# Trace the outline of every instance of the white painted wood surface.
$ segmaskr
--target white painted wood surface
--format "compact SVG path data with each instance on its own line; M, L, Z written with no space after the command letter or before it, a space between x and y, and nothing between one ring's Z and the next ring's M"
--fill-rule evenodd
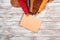
M60 0L55 0L52 2L47 4L45 8L40 14L36 15L37 18L41 18L43 22L42 23L42 24L38 33L34 33L26 29L21 27L20 25L19 27L19 21L21 20L23 13L22 9L20 8L15 8L11 6L10 1L11 0L0 0L0 40L60 40Z

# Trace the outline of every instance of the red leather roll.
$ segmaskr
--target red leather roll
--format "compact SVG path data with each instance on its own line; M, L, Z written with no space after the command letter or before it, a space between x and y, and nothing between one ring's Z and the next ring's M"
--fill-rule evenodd
M18 0L19 5L21 6L25 14L27 15L28 13L27 1L28 0Z

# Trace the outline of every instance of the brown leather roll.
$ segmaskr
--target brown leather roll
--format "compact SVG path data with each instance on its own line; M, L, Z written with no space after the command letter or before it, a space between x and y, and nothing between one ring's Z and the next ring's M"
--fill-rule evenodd
M17 8L21 7L20 6L18 2L18 0L10 0L12 6Z
M33 9L32 13L35 14L37 13L40 6L43 1L44 0L34 0L33 7Z

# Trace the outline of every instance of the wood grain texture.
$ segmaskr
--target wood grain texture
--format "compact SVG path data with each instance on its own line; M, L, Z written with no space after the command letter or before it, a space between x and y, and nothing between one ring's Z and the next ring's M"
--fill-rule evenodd
M25 29L26 28L21 28L23 27L19 26L19 21L21 20L23 13L22 9L20 8L15 8L11 6L9 1L11 0L0 0L0 40L60 40L60 0L55 0L52 2L47 4L45 8L40 14L36 15L36 17L42 19L43 21L40 29L38 33L34 33L30 31Z

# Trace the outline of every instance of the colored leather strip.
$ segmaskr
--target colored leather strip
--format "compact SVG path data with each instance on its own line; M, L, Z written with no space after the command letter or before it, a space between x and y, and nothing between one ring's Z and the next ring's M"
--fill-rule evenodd
M30 0L27 0L27 5L29 9L30 6Z
M41 12L46 5L49 0L43 0L43 1L39 8L38 12Z
M18 0L19 5L21 6L23 10L26 15L28 14L28 9L26 0Z
M27 5L29 13L31 11L29 10L30 8L30 0L27 0Z
M33 4L34 0L30 0L30 12L32 12L33 6Z
M35 14L38 12L40 6L43 1L44 0L34 0L33 6L33 10L32 13Z

